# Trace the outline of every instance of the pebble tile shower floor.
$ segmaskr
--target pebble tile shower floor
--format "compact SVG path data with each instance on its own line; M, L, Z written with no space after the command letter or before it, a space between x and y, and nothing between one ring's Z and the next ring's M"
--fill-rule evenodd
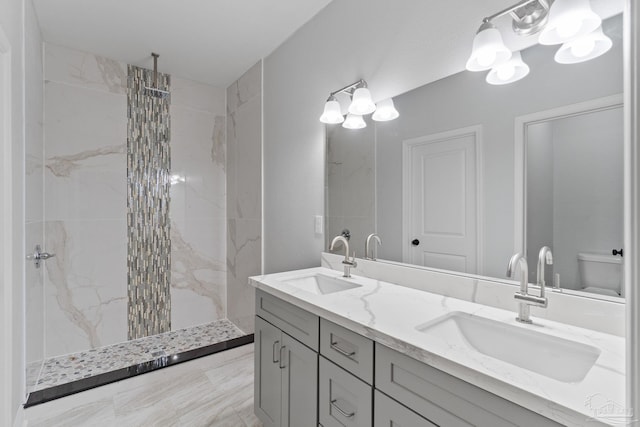
M169 332L126 342L48 359L44 361L33 391L37 391L83 379L105 373L174 355L247 335L230 321L224 319L213 322L189 328ZM30 372L37 373L38 369L30 368Z

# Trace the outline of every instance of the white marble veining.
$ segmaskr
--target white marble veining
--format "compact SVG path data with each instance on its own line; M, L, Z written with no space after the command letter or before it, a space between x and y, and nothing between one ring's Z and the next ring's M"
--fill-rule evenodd
M46 265L44 322L46 333L45 356L49 357L96 348L126 340L126 241L127 171L126 166L127 112L126 89L127 85L126 64L93 54L47 43L44 50L45 108L45 133L44 160L38 159L36 146L29 162L35 180L44 167L45 248L59 255ZM171 158L174 183L171 188L172 254L172 329L178 329L226 318L226 170L225 90L172 75L171 123L172 127Z
M381 261L376 262L358 259L358 266L351 271L366 277L373 277L400 285L511 311L517 310L517 303L513 296L518 284L511 280L500 280L488 277L460 274L449 271ZM571 295L566 292L556 292L548 289L547 296L549 303L547 308L532 307L530 313L534 316L623 337L625 333L625 304L618 299L614 301ZM341 262L343 257L323 252L321 260L323 266L337 270L342 270Z
M247 277L261 273L262 253L262 124L262 63L258 62L227 89L227 115L226 119L227 135L227 212L227 260L228 276L227 297L228 317L248 332L254 330L254 293L247 281Z
M286 282L287 278L298 277L314 272L339 277L342 272L321 267L249 278L252 285L309 311L479 387L566 425L581 426L589 422L595 424L608 422L592 403L602 398L621 404L625 403L624 338L539 318L533 315L534 325L523 325L515 321L515 311L508 311L455 298L374 279L357 276L347 280L357 283L360 287L325 295L317 295L294 287ZM417 328L421 325L454 311L459 311L501 322L524 330L529 329L542 333L593 346L601 350L599 358L583 380L575 383L562 382L479 353L466 351L449 343L441 336L434 338Z
M80 393L29 408L24 411L24 416L29 426L45 427L54 426L139 426L178 425L224 427L258 427L262 425L253 414L253 344L240 347Z

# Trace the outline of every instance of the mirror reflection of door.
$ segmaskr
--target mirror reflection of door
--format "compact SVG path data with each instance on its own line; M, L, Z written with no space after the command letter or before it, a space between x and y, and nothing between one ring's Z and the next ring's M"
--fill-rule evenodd
M545 279L548 286L554 283L565 289L581 290L601 295L620 296L622 292L622 257L612 255L612 251L622 249L623 237L623 110L621 105L539 122L527 125L526 163L526 248L530 271L530 282L535 283L538 252L542 246L549 246L553 252L554 263L545 270Z
M430 267L468 273L477 273L478 258L477 253L478 244L477 233L477 170L476 157L479 128L466 128L440 134L404 141L404 179L403 194L405 218L404 231L404 262Z

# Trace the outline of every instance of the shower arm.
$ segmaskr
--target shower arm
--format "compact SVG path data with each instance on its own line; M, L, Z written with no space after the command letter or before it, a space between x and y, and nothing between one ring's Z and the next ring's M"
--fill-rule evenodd
M157 89L158 87L158 75L157 62L159 55L160 54L154 53L150 54L152 55L154 64L154 70L153 87Z

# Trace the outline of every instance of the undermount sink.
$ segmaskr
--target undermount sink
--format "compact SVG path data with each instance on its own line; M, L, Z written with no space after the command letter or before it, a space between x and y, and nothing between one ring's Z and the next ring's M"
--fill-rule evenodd
M314 294L321 295L329 294L359 287L362 285L334 277L318 273L315 274L287 279L284 281L290 285Z
M572 383L581 381L593 366L601 353L598 348L585 344L542 333L523 327L519 327L462 312L453 312L418 327L416 329L426 334L442 337L449 346L454 348L478 352L496 359L563 382Z

